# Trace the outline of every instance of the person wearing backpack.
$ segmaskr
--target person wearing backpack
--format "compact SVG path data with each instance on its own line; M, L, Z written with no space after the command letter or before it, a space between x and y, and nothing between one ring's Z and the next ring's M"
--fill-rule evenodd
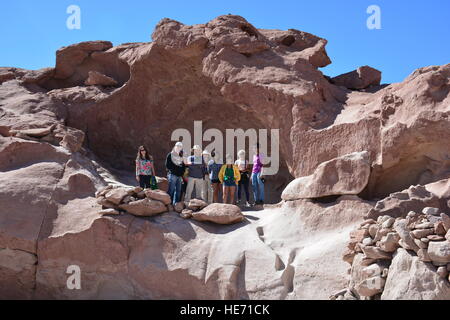
M206 165L203 158L202 153L201 147L198 145L194 145L193 150L194 155L190 156L187 160L188 172L188 181L186 190L185 201L188 201L192 199L192 193L195 189L196 194L196 198L199 198L205 201L207 201L205 194L205 173L207 172Z
M246 153L243 149L238 152L238 158L235 162L235 165L238 167L240 174L241 177L238 184L237 194L238 192L238 204L241 203L241 198L242 190L244 190L246 199L245 207L250 207L250 202L249 193L250 171L250 167L246 159L245 160Z
M140 146L138 149L137 156L135 161L136 169L136 178L141 188L145 189L146 188L157 189L157 185L155 186L156 182L154 165L153 161L153 157L149 154L145 146Z
M233 165L233 160L230 155L227 155L226 160L226 164L223 165L219 173L219 179L223 185L223 203L227 203L234 204L234 198L236 187L240 179L240 173L238 168L234 163ZM228 197L231 200L228 203Z

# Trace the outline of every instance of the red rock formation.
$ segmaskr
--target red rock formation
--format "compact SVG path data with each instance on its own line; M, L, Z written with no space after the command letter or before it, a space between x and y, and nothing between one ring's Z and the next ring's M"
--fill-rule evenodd
M86 42L59 49L55 67L32 71L15 68L0 68L0 289L2 296L33 298L106 298L325 298L346 284L345 266L340 257L345 248L347 233L368 214L376 216L389 210L393 212L410 209L410 202L394 203L395 192L447 178L450 173L450 81L450 65L425 67L417 70L401 83L364 88L378 82L378 76L354 87L360 91L354 91L333 84L317 69L330 63L325 48L326 40L301 31L259 30L240 16L225 15L204 24L190 26L165 18L156 27L150 43L125 44L114 47L107 41ZM347 194L330 204L322 204L323 199L289 201L259 213L260 221L220 227L181 218L173 212L150 218L135 217L125 213L107 216L95 199L95 192L108 184L135 184L133 166L137 145L146 144L155 159L158 173L162 176L165 156L172 146L171 133L176 127L193 131L193 120L203 120L203 129L216 128L223 132L228 128L280 129L281 170L278 175L268 179L267 188L276 203L285 185L292 179L312 175L320 164L356 152L367 151L371 171L366 188L359 195L366 198L393 196L381 202L386 209ZM78 264L86 274L85 292L69 291L65 288L67 263ZM117 87L85 86L90 71L117 80ZM439 204L444 211L449 196L439 195ZM350 186L340 190L361 190Z
M344 74L338 76L331 79L331 83L351 89L364 89L370 86L376 86L380 85L381 77L381 72L375 69L368 66L363 66L354 71Z

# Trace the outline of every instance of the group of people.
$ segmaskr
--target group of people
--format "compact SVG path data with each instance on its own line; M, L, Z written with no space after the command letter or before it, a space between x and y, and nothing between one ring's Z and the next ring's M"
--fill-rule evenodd
M226 155L226 162L222 163L220 154L214 150L210 153L206 150L202 151L201 147L197 145L193 147L189 156L184 155L182 142L177 142L166 158L165 165L167 170L168 192L171 198L172 204L182 201L188 201L192 199L192 195L195 190L196 197L210 203L219 203L219 195L222 188L222 203L235 204L235 195L237 190L237 203L250 207L250 182L252 186L255 204L264 204L264 187L263 166L258 143L254 147L255 154L253 160L253 165L250 165L246 159L246 153L243 149L238 152L238 158L235 162L230 155ZM140 146L136 160L136 178L142 188L148 188L157 189L156 176L153 159L144 146ZM242 200L242 189L245 195L245 204Z

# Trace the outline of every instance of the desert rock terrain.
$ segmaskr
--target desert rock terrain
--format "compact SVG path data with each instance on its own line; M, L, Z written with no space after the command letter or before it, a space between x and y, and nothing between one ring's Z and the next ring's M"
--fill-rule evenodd
M420 67L400 83L381 84L381 72L366 65L332 79L319 70L330 64L325 39L292 28L286 31L258 29L241 16L222 15L204 24L191 26L166 18L157 23L150 42L115 45L107 41L91 41L71 45L57 50L55 67L36 70L0 67L0 299L108 299L450 299L450 65ZM268 204L251 210L198 203L176 206L168 205L164 161L173 144L170 133L178 127L192 131L194 121L202 120L203 130L216 129L224 133L227 128L279 129L280 170L277 175L268 177L266 185ZM138 145L147 145L155 161L161 191L139 190L134 179L134 161ZM66 269L72 264L80 267L82 290L68 290Z

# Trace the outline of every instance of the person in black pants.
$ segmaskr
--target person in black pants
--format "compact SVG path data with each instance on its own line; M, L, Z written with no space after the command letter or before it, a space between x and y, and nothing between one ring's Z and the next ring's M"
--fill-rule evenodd
M153 157L149 154L147 150L144 146L139 146L136 161L136 179L139 183L140 187L145 188L152 188L151 182L152 178L155 174L154 164L153 161Z
M183 156L182 143L177 141L172 151L168 153L165 164L168 172L167 176L169 185L168 194L170 195L172 204L176 204L176 203L181 201L182 185L182 178L186 169Z
M235 161L235 165L237 165L239 169L241 175L241 179L239 180L238 187L238 203L241 203L241 199L242 189L244 190L246 198L246 206L250 208L249 197L250 167L248 163L245 158L246 154L244 150L240 150L238 153L238 160Z

